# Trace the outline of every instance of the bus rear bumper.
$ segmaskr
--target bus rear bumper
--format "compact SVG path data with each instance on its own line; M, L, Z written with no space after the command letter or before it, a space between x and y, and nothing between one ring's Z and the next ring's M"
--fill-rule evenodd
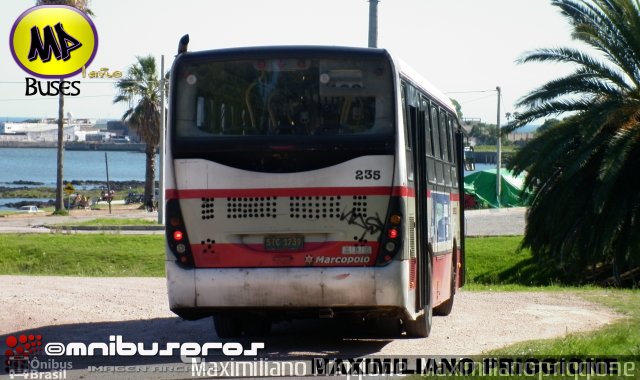
M408 295L402 290L407 277L401 261L395 261L385 267L327 267L283 268L232 268L183 269L173 262L167 261L166 266L170 309L186 319L195 319L218 313L239 310L250 310L268 312L303 312L326 309L331 309L337 312L352 312L369 313L376 310L385 313L403 311Z

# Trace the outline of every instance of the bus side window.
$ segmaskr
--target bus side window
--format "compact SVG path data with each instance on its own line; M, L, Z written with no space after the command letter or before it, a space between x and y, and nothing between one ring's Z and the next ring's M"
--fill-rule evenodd
M408 139L410 145L407 154L407 162L408 180L413 181L415 176L414 169L414 162L413 150L416 148L413 144L413 137L411 136ZM409 114L409 129L410 131L408 135L413 135L413 131L417 128L417 108L412 106L408 106Z
M455 128L455 118L452 114L448 113L447 116L446 128L448 144L449 154L449 160L450 164L448 166L451 178L451 185L455 187L458 182L458 179L456 167L457 157L455 146L454 134Z
M440 138L441 154L440 158L446 162L451 162L450 153L448 147L449 145L447 141L448 135L446 129L446 114L444 110L440 110L439 126Z
M441 160L441 154L440 139L438 125L438 107L434 105L431 108L430 119L430 123L431 141L432 141L434 157Z
M448 115L448 122L447 131L449 146L450 156L449 154L450 160L450 162L455 164L457 161L455 146L455 139L454 139L456 123L455 125L455 119L452 115Z
M433 148L431 134L430 130L429 115L428 111L429 109L429 101L423 98L421 101L420 117L422 121L423 128L425 128L426 146L427 155L433 156Z

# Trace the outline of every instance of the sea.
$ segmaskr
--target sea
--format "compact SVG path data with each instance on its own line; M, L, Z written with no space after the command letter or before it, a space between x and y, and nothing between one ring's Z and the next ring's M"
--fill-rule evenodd
M0 147L0 186L11 187L26 186L15 182L24 181L42 183L38 186L55 187L56 179L56 148L10 148ZM65 181L79 180L84 181L103 181L106 186L106 174L105 151L72 151L66 150L64 154L64 177ZM144 181L146 157L144 153L136 152L106 151L110 181L126 181L131 180ZM0 199L0 210L10 210L6 203L16 203L27 199L18 198ZM484 164L477 164L475 171L494 168L496 165ZM45 202L49 199L30 199L28 200ZM155 163L160 163L158 158ZM468 174L473 172L464 172Z
M139 152L103 151L77 151L65 150L64 155L64 181L76 180L83 181L103 181L106 186L107 176L105 158L106 152L110 181L126 181L131 180L144 181L146 157L144 153ZM11 187L26 186L15 182L25 181L42 183L38 186L56 187L56 148L12 148L0 147L0 186ZM14 198L10 199L0 199L0 210L9 209L5 204L26 200ZM38 199L30 199L34 201L47 201ZM156 163L160 163L157 158Z

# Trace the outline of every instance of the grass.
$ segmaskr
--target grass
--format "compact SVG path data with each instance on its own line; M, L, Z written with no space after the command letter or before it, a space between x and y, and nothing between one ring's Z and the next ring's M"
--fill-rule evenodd
M0 274L10 275L46 275L114 277L123 276L150 276L159 277L164 276L164 247L162 235L144 235L90 234L0 234Z
M640 376L640 291L636 290L604 289L593 286L576 287L563 285L560 279L562 274L550 263L546 263L536 260L529 250L519 249L521 237L467 238L467 290L518 291L540 291L569 292L592 302L606 306L626 317L595 332L573 333L560 338L524 342L489 352L484 356L558 357L567 358L584 356L593 357L614 357L624 361L633 361L636 367L636 376ZM529 377L518 377L528 379L537 379L537 376ZM554 376L546 378L559 379L564 377Z
M552 263L541 262L534 257L528 249L518 249L523 238L520 236L505 236L501 237L482 237L466 239L466 276L467 282L465 286L472 290L498 289L503 290L533 290L538 289L557 290L566 289L560 280L561 274Z

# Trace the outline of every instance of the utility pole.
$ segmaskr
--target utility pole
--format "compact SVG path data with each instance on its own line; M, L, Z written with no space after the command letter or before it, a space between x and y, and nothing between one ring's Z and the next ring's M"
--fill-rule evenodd
M501 148L500 113L501 91L501 86L496 86L497 94L497 157L496 164L497 162L496 173L496 192L497 204L500 208L501 190Z
M369 22L368 45L369 48L377 48L377 28L378 24L377 11L377 7L380 0L369 0Z
M164 160L164 156L166 140L165 105L165 88L164 55L161 55L160 80L160 86L161 92L160 96L161 102L161 123L160 146L159 152L160 158L159 178L158 205L158 224L164 224L164 218L165 188L164 168L165 164Z

